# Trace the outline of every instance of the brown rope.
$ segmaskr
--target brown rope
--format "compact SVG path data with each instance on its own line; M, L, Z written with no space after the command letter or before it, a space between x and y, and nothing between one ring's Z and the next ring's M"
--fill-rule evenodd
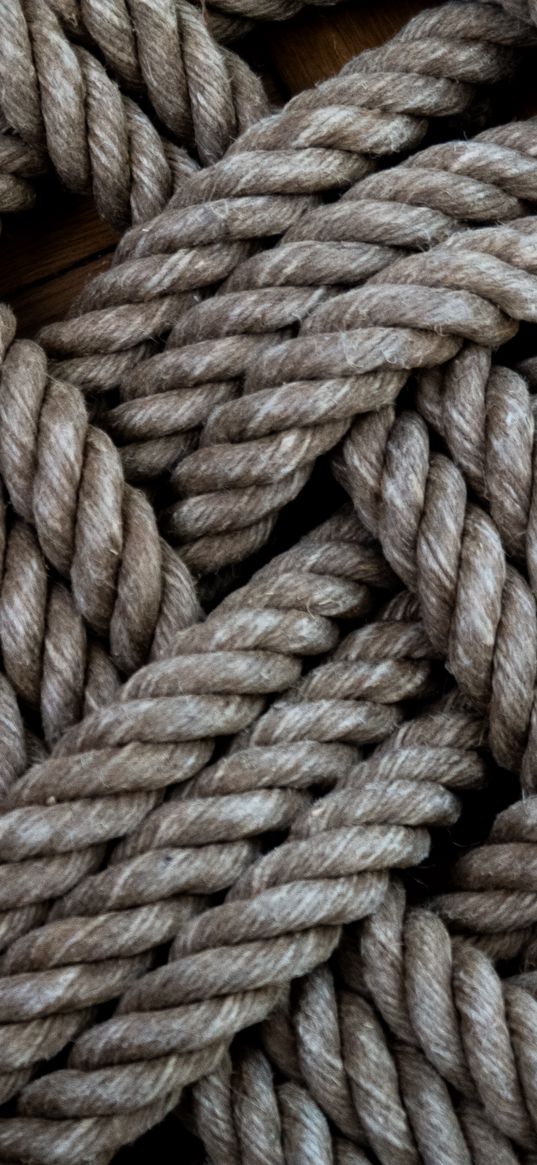
M413 1045L418 1044L426 1058L447 1082L472 1100L477 1094L491 1125L519 1145L536 1147L534 1082L528 1053L534 1039L535 1003L532 994L533 974L502 981L486 954L473 945L452 939L441 920L428 910L406 910L405 895L395 884L378 915L365 924L361 941L362 973L368 992L388 1024L392 1024L397 1005L396 1035ZM390 959L379 966L378 957L380 947L391 952Z
M43 351L32 342L14 340L15 320L8 308L0 308L1 387L0 392L0 471L13 507L20 516L35 525L38 541L48 563L71 582L74 606L94 631L109 638L112 657L121 670L129 674L148 659L166 652L178 628L196 619L198 608L189 574L168 545L158 537L153 509L142 494L125 485L118 452L104 433L90 425L80 392L49 377Z
M167 722L164 744L162 727L156 745L124 743L125 766L119 763L117 731L90 750L87 729L104 728L114 710L91 719L71 736L71 762L66 739L57 757L28 773L29 785L17 783L3 853L13 860L5 863L2 905L8 912L58 894L57 873L64 865L76 890L71 898L65 883L54 915L62 920L34 938L67 951L65 936L70 929L69 951L94 965L78 969L80 998L65 981L64 971L44 970L44 981L55 979L66 1004L76 1006L117 994L119 973L127 983L137 969L135 955L174 936L185 906L170 895L188 892L205 893L227 887L255 854L246 838L287 826L304 801L294 789L337 779L355 762L356 742L382 739L397 720L397 703L428 689L431 668L422 658L429 650L419 626L386 623L350 635L332 662L306 680L290 704L276 705L261 719L244 749L211 767L189 790L189 801L168 802L152 814L166 784L187 779L211 756L210 732L231 733L254 720L264 696L290 684L298 670L292 656L325 650L337 633L333 621L315 614L316 608L346 616L366 611L371 601L367 581L386 582L385 566L367 549L352 546L358 532L354 520L330 524L274 566L241 594L236 602L246 607L242 633L229 599L199 632L197 646L186 644L171 667L147 670L140 691L125 689L123 704L115 707L123 721L130 690L133 726L143 697L152 693L153 724ZM133 830L129 842L119 848L107 871L84 882L72 860L92 857L97 843ZM45 845L38 835L15 838L19 826L30 827L33 803L36 826L44 805L49 821ZM36 1022L30 1022L27 1055L32 1063ZM39 1058L47 1054L46 1026L37 1046ZM283 598L287 584L293 581L295 594L290 606ZM87 768L99 756L97 772L88 786ZM220 643L218 663L208 655ZM65 855L66 836L76 852ZM328 575L320 558L332 563ZM18 957L14 946L6 959Z
M62 376L91 391L108 389L121 381L127 369L147 355L145 341L169 330L178 317L177 295L202 289L227 277L258 241L277 239L298 222L314 195L343 190L370 169L376 159L415 147L425 133L430 119L465 113L475 101L476 87L505 78L512 64L512 45L526 44L532 35L527 26L518 26L490 4L453 4L418 16L386 46L358 56L336 78L294 98L280 113L247 130L219 164L189 180L164 215L123 237L113 268L91 282L79 302L73 319L46 329L41 337L51 353L62 357ZM160 314L154 318L147 309L150 302L160 304Z
M200 572L243 557L264 540L280 508L301 490L316 458L339 442L357 413L371 411L395 399L407 378L407 369L445 362L469 339L498 346L516 332L513 317L534 319L533 219L522 225L497 228L493 231L456 236L429 254L398 261L356 291L332 297L311 311L297 337L269 345L246 368L244 396L213 409L199 449L179 464L174 475L176 485L187 497L173 508L167 525L172 537L180 541L185 562ZM228 376L227 341L211 348L211 377L218 382L224 362Z
M140 65L136 57L138 36L144 37L145 27L139 28L137 19L141 14L135 0L108 0L105 10L98 0L48 0L49 5L68 30L80 37L87 35L92 37L108 60L120 74L124 72L134 80L138 79ZM214 37L224 43L237 37L260 21L277 21L286 20L297 14L304 5L301 0L219 0L219 2L206 7L198 4ZM178 18L176 0L159 0L160 23L174 26ZM307 0L313 6L327 6L326 0ZM335 4L339 0L328 0Z
M292 1165L296 1160L336 1165L369 1165L371 1159L348 1139L334 1133L322 1110L305 1087L292 1080L277 1084L270 1062L258 1047L246 1047L232 1059L224 1056L215 1070L203 1078L194 1088L195 1128L207 1152L211 1165L252 1165L263 1155L275 1165Z
M403 251L422 249L444 239L465 221L506 221L520 216L537 195L536 123L530 122L511 127L508 147L505 128L489 131L474 141L430 148L412 157L407 163L362 180L337 202L303 214L275 249L264 251L237 267L220 293L185 311L170 333L165 351L146 359L119 384L123 402L101 420L121 449L124 467L129 478L145 482L180 463L201 425L214 413L214 428L207 431L207 442L217 438L219 406L238 395L250 370L272 345L305 318L334 288L357 284L392 262ZM171 477L171 492L182 492L181 467ZM45 329L44 340L57 337L63 325Z
M100 6L101 36L96 6L89 5L88 15L99 49L106 39L110 61L120 82L129 90L142 91L156 120L155 125L134 99L124 94L93 52L71 41L47 0L12 0L0 10L0 109L23 155L31 152L32 163L25 165L25 174L40 173L47 157L67 189L79 192L92 190L99 213L116 228L151 217L164 208L174 189L196 168L174 142L194 150L203 165L218 159L236 135L268 111L262 85L243 61L233 53L218 46L209 33L200 12L186 0L178 0L157 11L135 0L127 52L122 31L114 22L114 14L109 6ZM0 209L20 209L2 198ZM5 149L17 147L4 133ZM160 124L171 140L160 136Z
M296 985L291 1015L286 1024L295 1054L290 1064L289 1045L270 1040L278 1075L269 1060L258 1047L240 1047L193 1087L195 1128L213 1165L255 1165L260 1147L278 1165L294 1165L297 1149L309 1164L368 1165L371 1160L355 1131L344 1137L339 1120L328 1122L325 1103L319 1103L301 1075L298 1057L309 1058L314 1046L328 1041L334 1056L326 1065L325 1086L334 1087L334 1074L341 1069L343 1088L338 1103L348 1106L356 1125L357 1113L364 1111L370 1143L382 1165L419 1165L440 1160L451 1165L488 1165L494 1159L505 1165L521 1165L522 1160L511 1142L489 1123L477 1102L454 1103L444 1081L416 1046L392 1045L384 1035L376 1013L360 994L337 988L330 968L324 966Z
M514 127L509 147L505 128L490 132L477 141L433 148L402 166L364 180L336 204L305 215L279 247L239 266L225 286L229 289L186 312L173 330L166 351L144 362L126 378L128 399L104 419L113 436L122 443L125 471L136 479L146 480L176 464L170 485L182 498L165 513L167 533L182 545L186 560L197 570L207 571L222 563L242 558L265 539L279 511L303 487L316 457L337 442L355 413L389 399L389 388L377 377L369 391L365 381L351 375L353 336L344 340L349 356L345 366L342 343L333 333L350 326L343 318L349 301L331 294L330 285L354 284L390 265L399 250L420 247L449 235L478 202L480 220L517 217L536 192L535 123ZM58 335L74 336L75 322L45 328L44 342L59 343ZM373 289L364 288L362 318L367 325L380 315L370 305ZM208 419L199 451L188 454L197 428ZM322 343L323 376L313 373L310 366ZM288 329L301 319L303 339L287 340ZM416 302L416 314L408 321L423 329L427 321ZM69 359L57 369L67 377L77 373ZM438 290L437 312L441 312L446 293ZM97 311L93 327L98 323L106 325L105 313ZM420 352L415 361L433 360L432 353ZM308 339L309 332L332 333ZM325 312L318 304L330 300ZM407 367L407 351L400 358Z
M168 1094L168 1104L176 1101L180 1086L204 1072L221 1054L219 1041L267 1014L276 1002L281 985L325 960L338 938L338 925L374 910L385 891L384 869L414 863L427 851L428 840L422 826L454 820L459 810L449 789L475 785L483 779L483 766L473 750L483 734L480 720L448 711L405 729L363 763L335 791L297 816L288 841L259 859L239 876L225 902L184 923L173 944L170 964L147 975L124 991L117 1017L94 1028L76 1042L69 1069L42 1077L23 1091L19 1104L24 1117L0 1123L0 1145L5 1153L24 1154L25 1137L30 1135L36 1160L83 1159L83 1142L103 1151L113 1150L137 1106L142 1110ZM18 970L8 994L11 1019L21 1004L28 1020L28 1001L34 1013L36 995L24 995L24 984L35 978L38 952L53 946L39 943L39 933L12 946L5 969ZM69 954L80 959L83 951L70 943ZM54 963L62 962L56 934ZM38 1119L45 1114L64 1120Z
M89 634L75 605L70 591L50 574L31 527L21 521L9 520L4 502L0 495L0 645L5 673L22 703L38 713L45 740L50 746L70 727L88 713L112 700L119 685L117 670L100 642Z
M438 402L439 381L474 363L489 392L490 349L513 336L520 320L536 320L535 224L522 216L535 196L535 126L495 131L470 144L433 147L414 162L366 179L321 216L312 198L346 188L381 158L416 145L432 117L467 111L477 85L506 75L512 46L530 35L492 5L469 4L422 15L384 49L365 54L334 80L249 130L216 166L187 180L168 211L125 237L113 268L90 286L72 319L44 333L49 352L64 358L52 369L39 345L14 340L14 317L1 313L0 470L13 512L1 513L0 700L7 793L0 822L0 942L0 1102L19 1096L16 1114L0 1121L0 1156L32 1163L100 1162L171 1110L185 1085L216 1069L232 1035L269 1014L292 980L328 960L346 923L373 914L364 935L379 933L397 890L388 876L429 854L429 827L452 824L460 810L452 790L482 782L483 720L454 705L398 728L402 704L434 689L432 657L442 656L488 726L494 755L533 788L537 618L532 590L505 556L512 553L532 576L532 404L517 375L501 372L520 421L521 463L495 442L460 469L429 449L426 426L415 412L396 417L393 404L412 368L447 367L421 377L419 405L451 443L451 429ZM55 16L56 0L18 0L0 13L7 30L0 53L2 115L19 136L0 138L6 203L16 209L27 196L26 178L47 150L72 189L92 188L101 211L114 221L148 217L162 206L183 164L77 37L95 41L125 88L138 86L168 132L189 138L204 162L219 156L238 129L248 73L210 43L202 16L181 0L169 6L163 42L154 10L133 0L133 29L119 0L108 11L88 0ZM425 928L415 973L415 1003L403 1049L392 1049L368 1002L351 998L346 1049L328 1091L299 1047L301 1079L275 1095L268 1065L257 1058L272 1113L283 1113L281 1161L306 1153L353 1162L356 1135L387 1165L430 1157L440 1112L452 1153L491 1151L490 1127L533 1149L535 1006L525 984L501 983L484 950L449 938L440 919L412 911L411 929ZM337 620L362 618L394 578L353 518L339 516L265 567L201 622L188 566L203 573L243 558L266 540L281 507L300 491L317 459L345 437L342 476L367 527L379 537L392 567L421 602L424 628L407 594L337 647ZM499 817L489 843L457 866L455 894L439 899L439 909L470 933L485 931L487 952L519 953L532 919L533 798ZM125 484L119 452L105 433L90 423L79 389L123 388L128 376L132 392L106 421L124 443L128 475L145 481L175 466L169 530L185 549L186 567L160 537L146 496ZM454 965L466 1043L438 1051L437 987ZM203 83L218 90L209 117L173 62L179 53L198 66L208 41ZM30 1080L34 1068L73 1042L67 1066ZM464 474L482 498L491 493L491 514L467 501ZM92 1008L116 998L117 1014L97 1024ZM149 359L150 344L174 325L166 350ZM36 715L47 746L29 730L20 711ZM502 226L461 233L460 224L499 220ZM229 750L211 760L215 739L236 736ZM192 297L223 280L222 291L204 304ZM278 247L251 257L259 241L284 236ZM154 969L153 953L171 941L168 963ZM160 62L171 71L168 87L153 83ZM425 955L436 941L438 950L431 983ZM389 739L361 761L355 748ZM469 1098L458 1110L444 1081ZM329 656L299 679L304 659ZM431 253L397 257L432 243ZM285 838L264 852L274 830ZM227 891L220 905L204 898Z

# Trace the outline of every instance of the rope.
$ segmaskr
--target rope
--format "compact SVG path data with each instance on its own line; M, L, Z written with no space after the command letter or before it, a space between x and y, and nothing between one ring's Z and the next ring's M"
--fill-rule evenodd
M514 372L494 351L536 320L536 123L515 124L425 149L388 170L389 158L415 151L435 119L438 134L452 117L464 132L485 88L508 77L518 50L534 38L532 7L521 2L450 4L417 17L386 46L361 55L336 77L267 118L264 93L246 65L222 46L252 20L290 16L300 3L223 0L206 14L185 0L17 0L0 6L0 210L23 210L31 200L31 179L50 162L68 189L92 191L99 213L126 232L111 268L91 282L68 319L44 329L38 343L16 339L13 313L0 308L0 774L5 792L0 825L0 1104L0 1158L23 1165L105 1165L117 1149L165 1117L192 1083L195 1122L211 1161L285 1163L415 1165L483 1165L499 1151L510 1165L537 1149L534 976L503 976L493 961L533 959L537 639L532 358ZM486 843L460 857L432 905L409 906L396 874L435 859L430 831L449 831L464 811L464 793L483 788L490 764L487 748L500 766L518 774L523 797L497 815ZM315 466L322 482L332 467L354 503L313 530L302 500L296 544L276 519L305 488ZM235 1034L260 1022L258 1043L228 1047ZM198 593L226 593L202 620ZM459 689L448 695L444 661Z

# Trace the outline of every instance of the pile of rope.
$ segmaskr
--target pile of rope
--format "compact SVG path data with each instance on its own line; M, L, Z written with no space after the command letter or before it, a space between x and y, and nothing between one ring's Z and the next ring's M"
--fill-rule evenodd
M350 61L339 75L272 111L261 84L231 42L260 20L283 20L300 10L300 0L93 0L0 0L0 214L26 211L34 199L33 180L50 168L70 191L91 191L100 215L122 234L110 267L90 281L65 319L46 326L34 340L19 339L10 306L0 306L0 1157L5 1165L100 1165L174 1111L171 1152L177 1160L227 1165L529 1165L537 1161L537 394L537 119L492 126L497 101L537 44L535 0L455 0L415 16L391 41Z

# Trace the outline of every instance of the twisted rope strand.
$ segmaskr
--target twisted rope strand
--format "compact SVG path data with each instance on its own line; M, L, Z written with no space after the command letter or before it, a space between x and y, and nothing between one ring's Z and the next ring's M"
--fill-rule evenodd
M255 1047L248 1047L232 1058L224 1056L215 1070L197 1082L193 1089L195 1127L207 1153L210 1165L255 1165L262 1153L273 1165L291 1165L298 1160L317 1165L369 1165L370 1158L348 1140L334 1133L319 1106L305 1088L293 1081L276 1084L270 1063L262 1051Z
M39 151L25 145L16 135L9 133L2 117L0 115L0 214L9 213L19 213L31 207L34 201L34 192L30 180L43 172L43 160Z
M375 1006L398 1037L420 1048L425 1057L448 1083L473 1102L477 1096L492 1127L519 1145L535 1148L536 1134L535 1077L531 1060L535 1037L534 973L501 980L488 957L476 945L451 938L439 917L425 909L406 910L405 893L394 883L377 916L364 924L360 946L362 967L359 973ZM390 952L383 964L378 962L379 951Z
M474 101L475 86L498 81L510 69L510 45L527 43L532 34L488 4L453 4L417 17L385 47L359 56L335 79L295 98L278 114L247 130L220 163L184 184L180 198L143 230L124 236L113 268L91 283L79 301L73 319L45 330L42 339L51 353L62 358L64 377L92 391L113 387L146 353L144 342L167 331L177 319L177 293L205 288L226 278L257 241L279 239L313 203L312 196L344 189L370 169L375 159L413 148L426 132L429 119L462 112ZM160 316L140 315L139 304L159 303Z
M392 264L363 287L328 299L310 312L298 337L260 348L254 337L255 361L233 337L193 345L197 363L189 368L188 349L182 372L196 383L200 375L200 347L203 355L201 374L213 382L230 374L230 357L243 369L246 361L245 396L214 408L203 435L201 448L186 458L175 470L176 485L189 496L172 508L168 524L171 534L182 542L185 560L200 572L242 558L264 540L281 506L295 496L309 475L314 458L334 445L344 434L356 413L379 407L396 396L407 377L407 368L446 362L467 338L497 345L511 336L517 328L513 318L534 319L535 266L532 243L533 220L520 220L508 226L455 235L426 255L416 255ZM187 410L196 407L195 391L186 397ZM398 287L407 286L404 301ZM207 407L206 387L201 401Z
M138 0L112 0L104 6L100 0L86 0L72 4L67 12L64 0L47 0L48 6L54 10L68 37L87 38L97 46L111 72L127 90L141 91L158 120L173 137L197 152L202 164L206 165L219 159L236 135L268 113L268 103L260 81L240 57L216 44L208 29L204 13L186 0L158 0L158 4L148 5Z
M371 1003L364 971L369 975L372 969L368 961L362 964L359 936L345 935L332 967L328 964L316 970L299 983L279 1015L276 1033L271 1032L271 1019L264 1024L264 1039L271 1059L285 1078L296 1081L331 1119L337 1130L353 1121L352 1141L363 1139L384 1165L431 1165L440 1160L451 1165L488 1165L489 1160L501 1160L504 1165L516 1165L523 1160L512 1142L490 1120L469 1085L466 1089L472 1099L464 1099L449 1090L444 1077L435 1066L437 1059L428 1059L414 1034L402 1039L398 1028L389 1030L389 1039ZM366 950L373 933L380 939L394 938L391 927L383 936L380 923L391 920L388 907L398 892L397 883L380 910L378 919L365 920L363 946ZM429 1042L437 1048L448 1041L444 1026L429 1032ZM220 1090L212 1089L221 1111L228 1100L223 1076L220 1072ZM212 1087L210 1076L194 1086L196 1094ZM349 981L342 983L335 973L338 963L342 963ZM402 953L402 945L394 945L386 952L390 959ZM400 985L404 996L408 981L403 972ZM245 1131L244 1139L250 1149L252 1130ZM200 1119L198 1131L203 1140L206 1135ZM386 1020L383 997L380 1002L382 1019ZM326 1103L327 1083L330 1090L331 1106ZM405 1001L399 1019L407 1013ZM380 993L373 987L373 1000Z
M468 503L464 481L458 470L444 456L430 452L426 428L417 416L407 413L398 418L390 408L356 425L345 444L345 477L358 510L377 531L390 562L419 595L426 629L437 649L444 654L462 691L489 717L491 747L499 763L516 770L521 763L523 786L532 787L535 753L533 717L537 632L535 603L524 578L508 565L495 526L482 510ZM410 464L413 472L399 494L399 487Z
M491 352L470 343L445 368L421 372L417 379L416 407L427 423L443 437L452 458L464 475L466 482L482 501L486 501L507 553L526 569L535 594L537 587L537 569L536 494L534 481L535 451L535 402L523 377L515 371L492 363Z
M530 218L504 227L455 235L426 255L415 255L392 264L356 290L331 297L310 312L297 337L266 347L246 369L245 396L214 408L202 436L201 447L176 467L173 480L186 497L169 512L168 530L181 544L185 561L198 572L239 558L264 539L280 508L295 496L310 473L315 459L343 437L356 414L379 408L395 398L408 378L408 369L446 362L467 338L497 346L516 332L514 317L535 318L531 288L535 286L533 245L534 223ZM215 351L210 374L218 380L219 349Z
M303 683L290 704L275 705L260 721L240 750L208 769L188 789L188 796L147 815L163 784L184 780L210 756L209 732L231 732L257 716L260 695L286 686L297 674L292 655L324 649L336 630L326 616L314 618L316 609L349 616L366 611L371 601L368 587L358 579L386 582L385 568L366 547L355 549L356 521L337 520L287 554L237 597L249 613L240 635L249 652L230 642L229 600L207 622L199 655L188 646L172 667L146 669L140 693L130 690L135 725L141 695L153 697L154 744L126 745L123 769L112 748L87 752L78 773L61 759L69 745L64 741L59 759L33 770L16 787L14 817L7 808L4 854L15 856L17 823L23 850L14 864L4 864L5 905L18 905L55 892L48 884L65 846L65 831L78 856L89 843L119 836L143 820L143 827L116 849L107 871L79 884L73 895L66 894L49 916L57 921L29 938L30 947L43 950L37 979L47 986L45 1010L78 1007L118 994L118 972L128 981L134 956L172 938L184 911L176 894L213 892L229 885L256 853L247 839L288 826L304 799L299 790L315 783L338 780L356 760L356 742L382 739L398 720L397 702L420 694L431 684L430 665L423 660L429 650L418 625L390 621L350 635L333 660ZM47 1054L47 1032L53 1021L39 1021L43 993L38 989L31 1017L23 1001L18 1029L7 1028L27 1066ZM14 946L4 959L4 971L16 973L7 990L15 985L26 955ZM30 804L48 806L46 840ZM3 1068L11 1067L13 1054L9 1038ZM161 744L163 711L167 718L167 745ZM290 603L281 597L291 581L294 585ZM27 839L33 815L36 827L32 843ZM298 602L309 612L309 624L299 613ZM110 988L106 984L107 967L114 972ZM101 764L86 783L98 756ZM326 558L334 574L320 566ZM110 721L113 705L100 724ZM102 797L104 773L108 797ZM36 789L43 777L48 789ZM119 743L116 729L109 741ZM77 790L86 800L74 801Z
M20 1094L16 1115L0 1122L0 1156L42 1165L94 1160L100 1165L176 1103L184 1085L215 1069L237 1030L265 1018L297 975L309 974L331 955L343 925L381 909L392 871L423 860L431 826L454 822L460 809L452 790L482 781L482 720L449 706L396 732L363 762L356 763L356 745L384 739L400 718L399 702L428 693L433 653L445 657L481 715L489 715L492 748L500 761L521 769L524 790L533 788L537 613L525 578L507 563L501 536L513 513L518 523L508 544L523 563L531 551L531 497L519 487L490 517L468 503L463 476L448 459L430 455L425 425L386 408L353 427L345 445L345 475L368 526L380 534L394 567L422 602L433 649L403 595L379 622L350 635L336 652L336 619L362 616L371 604L371 586L393 585L391 577L349 517L336 518L226 599L203 625L188 570L158 536L153 511L143 496L125 484L119 454L102 431L90 425L79 390L51 377L42 348L13 341L13 317L0 314L0 472L16 515L1 522L0 641L7 675L0 675L0 714L7 725L6 781L10 784L0 820L0 1103ZM528 36L492 6L459 5L426 15L378 53L366 54L318 94L301 97L244 136L144 231L133 230L118 251L118 263L82 299L77 317L47 336L65 356L61 374L100 391L119 384L124 403L136 407L142 381L134 366L176 324L160 363L150 362L157 389L143 408L159 423L142 449L128 448L124 459L132 478L149 479L172 466L180 500L168 515L169 527L196 572L242 559L265 541L281 507L299 491L317 458L347 434L359 412L392 405L411 369L451 361L468 343L492 346L536 318L535 224L518 217L535 194L535 144L520 148L525 131L482 139L461 158L451 146L369 183L370 215L401 183L408 199L390 240L376 241L367 225L368 193L341 201L329 216L329 238L312 208L312 195L341 189L371 166L371 159L413 146L430 117L469 106L475 81L493 81L508 68L506 45ZM352 1137L365 1135L384 1165L430 1158L440 1112L453 1160L491 1148L490 1124L521 1146L535 1148L533 1052L536 1028L528 989L534 980L502 984L483 950L455 942L461 988L456 1000L471 1033L461 1056L450 1017L447 1057L429 1029L393 1054L368 1002L348 1002L355 1044L347 1034L334 1088L309 1100L299 1080L284 1094L289 1129L281 1155L353 1156ZM17 206L35 160L20 147L42 148L43 134L63 175L75 189L92 183L100 209L117 221L151 214L189 162L161 140L85 47L71 46L46 0L15 0L10 26L16 64L2 84L3 115L26 133L8 154L5 201ZM478 930L495 951L518 951L532 918L533 798L502 819L483 851L463 861L457 873L463 891L439 906L469 927L477 895ZM179 81L161 101L154 75L162 49L154 11L135 0L136 60L117 42L122 84L142 84L166 125L198 138L209 159L229 132L229 77L215 57L224 113L208 119ZM166 7L170 49L206 43L202 19L181 0ZM412 202L432 190L426 209L432 253L392 261L414 234ZM513 219L513 225L458 235L459 221L475 221L469 204L480 195L480 220ZM23 725L17 700L40 713L51 758ZM347 248L336 280L332 257L349 229L350 203L366 221ZM67 1066L30 1082L34 1066L75 1042ZM179 429L165 376L186 379ZM271 256L249 259L255 241L289 232ZM423 923L425 943L446 951L438 918ZM334 1140L323 1109L343 1114L345 1139ZM230 749L208 767L216 737L238 735ZM228 281L210 304L196 306L192 293ZM95 1025L99 1002L120 1000L115 1016ZM443 1080L471 1099L459 1116ZM267 852L258 844L266 832L283 830L285 839ZM303 657L330 657L299 682ZM338 294L361 266L369 285ZM153 951L172 940L168 963L154 969ZM444 198L438 175L449 174L455 197ZM206 906L205 895L227 890L222 904ZM139 378L130 400L123 384L132 371ZM134 675L116 695L117 670ZM84 0L84 20L95 18L94 0ZM313 269L305 270L305 244L315 252ZM446 966L436 959L433 994ZM428 1006L427 977L416 1008Z
M326 1119L326 1105L315 1100L315 1093L300 1075L299 1059L314 1060L316 1047L328 1044L334 1051L326 1080L333 1086L334 1072L341 1072L342 1094L339 1101L348 1105L356 1123L358 1113L364 1111L369 1146L384 1165L489 1165L491 1160L501 1161L502 1165L521 1165L522 1160L512 1143L489 1124L477 1103L454 1103L446 1084L416 1046L395 1045L386 1039L376 1013L361 994L338 987L329 964L311 973L296 986L286 1025L291 1045L283 1047L272 1039L271 1062L260 1050L237 1047L231 1059L225 1056L215 1070L192 1087L196 1131L206 1149L211 1165L253 1165L258 1160L258 1144L267 1147L267 1158L279 1165L292 1165L296 1120L306 1161L316 1165L331 1165L343 1155L343 1162L364 1163L369 1160L356 1142L356 1133L344 1138L337 1119L332 1126ZM284 1080L275 1086L273 1063ZM279 1156L268 1157L268 1146L276 1145ZM293 1096L294 1104L291 1113L284 1100ZM291 1064L289 1062L289 1047L295 1048ZM264 1026L268 1033L273 1022L271 1019Z
M0 643L4 670L18 697L26 706L38 713L45 740L49 746L84 715L111 701L119 685L118 672L100 643L89 636L69 590L51 578L31 527L20 521L8 521L5 503L0 493Z
M514 1034L516 1023L509 1008L500 1007L490 1019L498 987L508 1004L513 987L532 986L534 975L501 983L488 958L474 947L451 940L437 916L424 909L406 911L405 893L395 879L380 909L363 923L360 933L347 932L336 958L345 980L343 988L326 966L307 976L277 1016L264 1024L264 1043L273 1062L283 1074L302 1083L337 1127L356 1139L365 1135L381 1161L387 1164L438 1161L440 1136L445 1160L467 1165L470 1161L489 1162L491 1149L510 1165L521 1160L509 1137L522 1143L535 1144L533 1099L523 1078L523 1101L511 1050L505 1048L505 1015L515 1049L519 1045ZM391 1047L370 1005L372 1000L390 1031ZM516 1125L526 1102L532 1115L531 1132L525 1120ZM444 1082L467 1099L453 1104ZM472 969L472 984L466 979L468 960ZM494 1080L487 1099L487 1079ZM524 1038L531 1040L528 1026Z
M86 48L71 43L48 0L14 0L0 11L0 55L1 109L6 122L25 146L50 162L67 188L79 192L92 190L99 213L117 229L152 217L164 208L177 184L196 169L183 150L164 138L132 97L124 96L98 59ZM216 161L225 151L234 137L267 112L268 104L261 84L246 64L233 53L216 45L206 27L202 16L188 0L160 1L158 9L133 1L130 59L115 56L116 75L128 88L140 83L158 121L179 145L195 150L203 165ZM114 28L113 13L101 7L106 39ZM104 37L96 37L100 50Z
M474 750L482 735L482 724L474 717L446 712L402 732L354 771L335 791L296 818L287 841L257 861L238 878L223 905L204 912L182 929L173 943L170 964L143 977L124 992L116 1018L91 1030L74 1045L70 1069L44 1077L23 1091L19 1105L24 1116L0 1123L0 1147L29 1160L59 1161L82 1151L80 1137L91 1136L100 1150L115 1148L122 1119L127 1122L134 1105L146 1106L171 1089L194 1078L191 1054L205 1050L218 1057L217 1042L270 1011L284 982L324 960L337 940L337 928L346 920L374 910L386 887L382 871L394 865L415 864L429 849L423 826L454 820L459 810L449 790L481 782L484 769ZM456 741L455 747L422 744L430 739ZM17 985L16 976L9 996L12 1015ZM31 952L24 939L11 952L26 949L33 963ZM39 1120L42 1111L63 1121Z
M453 928L471 929L472 935L499 935L534 924L535 910L534 872L537 811L537 798L529 797L523 801L515 803L497 816L487 842L458 860L454 865L450 880L455 889L439 897L437 907Z
M197 428L215 411L214 424L202 436L205 443L218 440L219 406L240 394L243 377L278 339L284 339L326 296L347 283L356 285L392 262L402 251L422 249L444 239L466 220L482 222L518 218L537 196L537 124L530 122L511 127L508 146L504 127L484 133L475 141L428 148L398 167L363 179L337 202L303 214L277 246L239 264L218 294L184 312L168 336L166 349L139 364L119 387L123 402L100 420L120 447L127 474L134 480L146 481L175 466L188 452ZM182 490L181 470L171 480L172 490ZM316 391L325 402L324 384ZM54 324L44 337L56 332Z
M70 583L75 606L94 633L109 638L112 660L127 675L149 659L166 653L178 629L194 621L199 613L191 577L173 550L158 535L154 514L144 495L125 485L118 452L103 432L90 425L80 392L50 378L43 350L31 342L14 340L15 320L8 308L0 308L0 472L15 512L35 526L39 544L47 561Z
M533 598L523 578L505 562L505 555L494 523L480 509L468 505L463 477L445 457L430 455L426 428L413 413L397 419L388 408L355 424L345 444L346 481L363 520L379 539L390 562L407 586L419 593L430 642L448 659L458 683L482 712L490 711L492 748L500 764L514 768L524 759L523 781L531 788L534 758L532 709L535 680L535 610ZM518 303L520 263L524 254L529 257L534 226L530 219L512 227L474 232L465 245L469 261L462 261L462 237L453 237L442 250L399 262L389 270L394 290L415 266L427 271L422 283L435 287L440 281L474 288L481 281L498 290L506 275L506 263L497 259L502 252L501 236L504 229L511 240L514 281L506 280L504 305ZM353 328L358 292L348 297L347 324ZM417 335L415 352L421 353L421 335ZM331 312L332 302L321 311ZM484 260L480 274L480 255Z
M134 7L122 0L109 0L104 8L100 0L47 0L50 6L69 32L81 38L89 35L99 46L117 73L134 84L140 83L140 71L145 64L137 59L148 33L135 0ZM200 8L205 21L216 39L224 43L236 38L260 21L287 20L296 14L306 5L300 0L223 0L222 3ZM159 0L160 32L159 46L164 43L164 31L168 32L173 44L166 43L167 57L175 46L170 30L175 31L176 24L180 24L180 3L176 0L171 5ZM340 0L308 0L308 5L328 7ZM154 14L144 13L144 17L149 21ZM148 46L148 51L154 51L154 46ZM179 84L176 77L173 84Z

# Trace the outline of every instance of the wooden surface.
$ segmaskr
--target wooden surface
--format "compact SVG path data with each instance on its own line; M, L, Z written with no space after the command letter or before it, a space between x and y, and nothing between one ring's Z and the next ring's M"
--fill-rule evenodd
M68 196L49 178L40 184L36 207L26 214L4 219L1 239L0 296L15 308L21 333L32 336L41 325L63 316L90 275L109 264L116 237L113 231L97 218L90 199ZM271 94L283 99L336 73L354 54L384 42L413 15L433 2L420 0L353 0L334 9L306 10L291 22L257 30L239 48L266 79ZM124 1165L153 1160L160 1165L191 1165L199 1159L195 1149L178 1153L173 1116L134 1146L121 1152L116 1160ZM499 107L497 121L506 121L511 116L537 112L537 82L531 67L513 86L514 102Z

